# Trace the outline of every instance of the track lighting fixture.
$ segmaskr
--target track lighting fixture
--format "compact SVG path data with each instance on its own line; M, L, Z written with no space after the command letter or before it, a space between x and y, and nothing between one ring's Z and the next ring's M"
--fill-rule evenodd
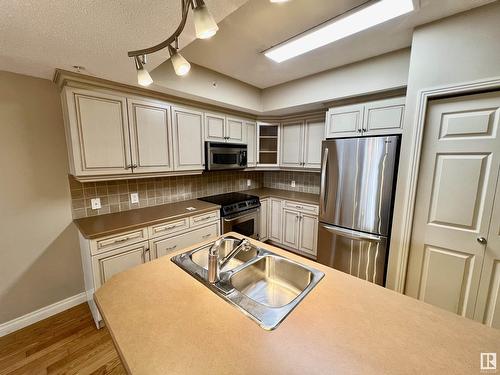
M210 13L203 0L181 0L182 13L180 23L174 33L169 38L155 46L145 49L128 52L128 56L134 58L138 77L138 82L140 85L147 86L153 82L149 73L144 67L146 60L146 55L153 53L168 47L174 69L177 75L182 76L187 74L190 69L190 64L178 51L178 38L184 29L187 19L189 8L193 9L194 24L197 38L202 39L207 39L213 36L218 31L218 26ZM175 47L171 45L175 42Z
M146 63L146 55L141 55L143 56L137 56L134 58L137 72L138 84L144 86L148 86L153 83L153 81L149 73L145 67L144 66Z

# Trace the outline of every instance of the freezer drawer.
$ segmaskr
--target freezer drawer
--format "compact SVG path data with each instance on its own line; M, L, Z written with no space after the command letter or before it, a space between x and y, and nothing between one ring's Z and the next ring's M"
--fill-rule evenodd
M388 241L387 243L387 237L355 231L322 223L319 223L319 228L317 261L321 263L352 275L383 286L385 282L385 271Z

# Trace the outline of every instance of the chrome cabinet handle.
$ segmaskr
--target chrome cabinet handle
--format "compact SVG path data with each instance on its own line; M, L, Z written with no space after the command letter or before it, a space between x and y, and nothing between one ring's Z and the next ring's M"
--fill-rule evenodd
M360 129L356 130L360 133L362 132L362 129Z
M124 169L126 169L127 170L132 168L132 165L126 165Z
M480 244L484 245L488 243L487 242L486 238L482 237L478 237L477 240Z
M137 164L133 164L131 167L134 169L138 168L138 165Z

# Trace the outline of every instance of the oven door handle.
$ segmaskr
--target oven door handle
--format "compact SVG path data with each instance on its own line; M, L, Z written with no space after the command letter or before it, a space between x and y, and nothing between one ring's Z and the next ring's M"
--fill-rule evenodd
M241 215L235 214L239 216L234 216L230 218L223 218L223 221L226 222L232 222L234 221L243 219L250 216L254 216L259 210L259 208L255 208L257 209L254 209L244 212L244 215Z

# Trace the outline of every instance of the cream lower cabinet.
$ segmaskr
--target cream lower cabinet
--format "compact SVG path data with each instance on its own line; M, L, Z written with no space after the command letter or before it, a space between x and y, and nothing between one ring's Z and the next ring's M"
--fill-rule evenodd
M260 210L260 222L259 239L260 241L264 241L268 240L269 236L269 199L265 198L267 199L261 199L260 201L261 205Z
M121 272L154 259L165 256L201 242L217 238L220 234L220 214L218 209L208 212L168 221L149 226L90 240L86 239L80 234L80 245L86 294L88 303L97 327L100 327L101 317L93 298L94 292L115 275Z
M269 225L269 229L268 238L273 241L281 243L282 239L282 199L270 198L269 201L269 220L268 218Z

